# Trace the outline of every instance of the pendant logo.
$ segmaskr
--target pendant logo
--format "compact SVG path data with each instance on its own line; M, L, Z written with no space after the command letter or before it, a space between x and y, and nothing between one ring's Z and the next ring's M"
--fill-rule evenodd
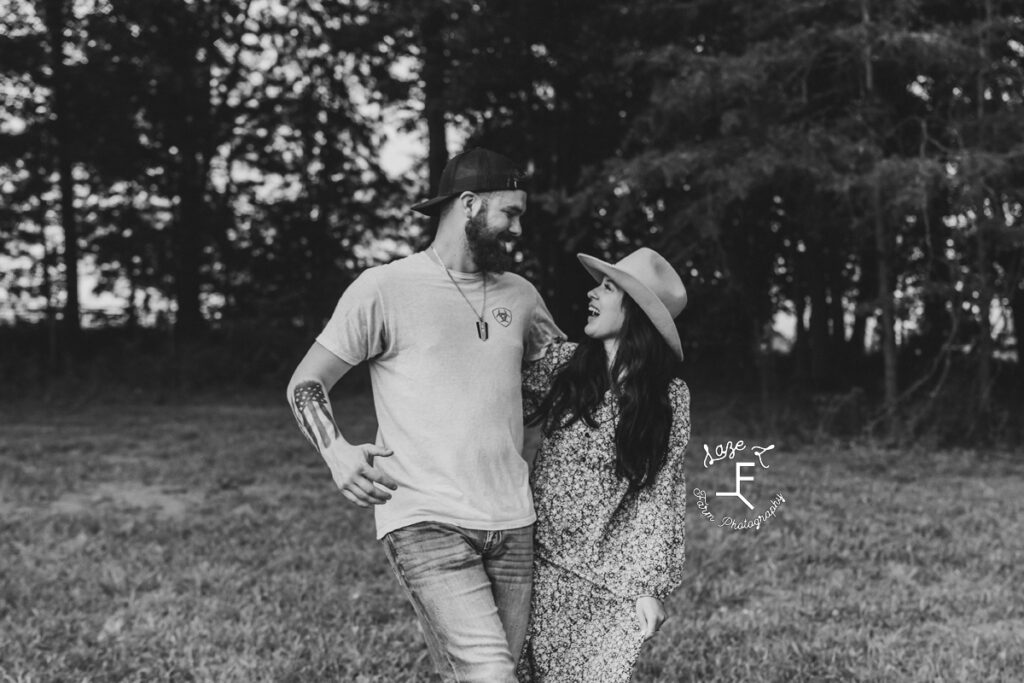
M512 313L508 308L500 307L492 310L492 315L498 323L504 327L508 327L512 321Z

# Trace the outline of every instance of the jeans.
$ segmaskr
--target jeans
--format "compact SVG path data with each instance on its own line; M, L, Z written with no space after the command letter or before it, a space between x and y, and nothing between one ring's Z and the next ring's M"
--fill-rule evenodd
M435 668L445 681L501 683L515 681L515 666L524 642L528 622L532 582L533 526L497 531L471 530L443 523L423 522L396 530L384 536L383 543L388 560L419 618Z

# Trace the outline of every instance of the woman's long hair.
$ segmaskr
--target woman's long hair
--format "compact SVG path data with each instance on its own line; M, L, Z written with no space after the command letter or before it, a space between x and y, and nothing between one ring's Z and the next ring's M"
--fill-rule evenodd
M534 413L527 417L527 425L541 424L545 434L581 419L592 429L598 426L593 416L609 387L618 395L620 412L615 431L616 460L615 473L621 479L627 479L631 490L638 490L651 485L666 462L672 417L669 390L670 379L679 376L679 361L647 316L629 296L623 294L624 320L613 365L609 371L603 341L587 338L557 373L548 392Z

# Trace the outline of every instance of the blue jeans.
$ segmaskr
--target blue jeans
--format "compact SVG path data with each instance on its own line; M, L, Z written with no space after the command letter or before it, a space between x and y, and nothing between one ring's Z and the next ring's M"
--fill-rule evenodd
M443 523L423 522L393 531L384 537L383 545L390 564L419 618L435 668L445 681L501 683L515 681L515 666L523 645L528 622L532 582L533 526L497 531L471 530Z

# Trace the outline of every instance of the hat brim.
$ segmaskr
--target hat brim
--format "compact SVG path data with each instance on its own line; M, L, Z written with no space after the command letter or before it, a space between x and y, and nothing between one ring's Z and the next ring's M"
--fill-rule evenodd
M606 275L632 298L648 317L679 360L683 360L684 356L679 335L673 317L668 309L653 291L633 276L598 258L585 254L577 254L578 259L586 270L596 281L601 282Z
M431 216L438 216L444 203L459 193L450 194L438 196L411 206L412 210L424 215Z

